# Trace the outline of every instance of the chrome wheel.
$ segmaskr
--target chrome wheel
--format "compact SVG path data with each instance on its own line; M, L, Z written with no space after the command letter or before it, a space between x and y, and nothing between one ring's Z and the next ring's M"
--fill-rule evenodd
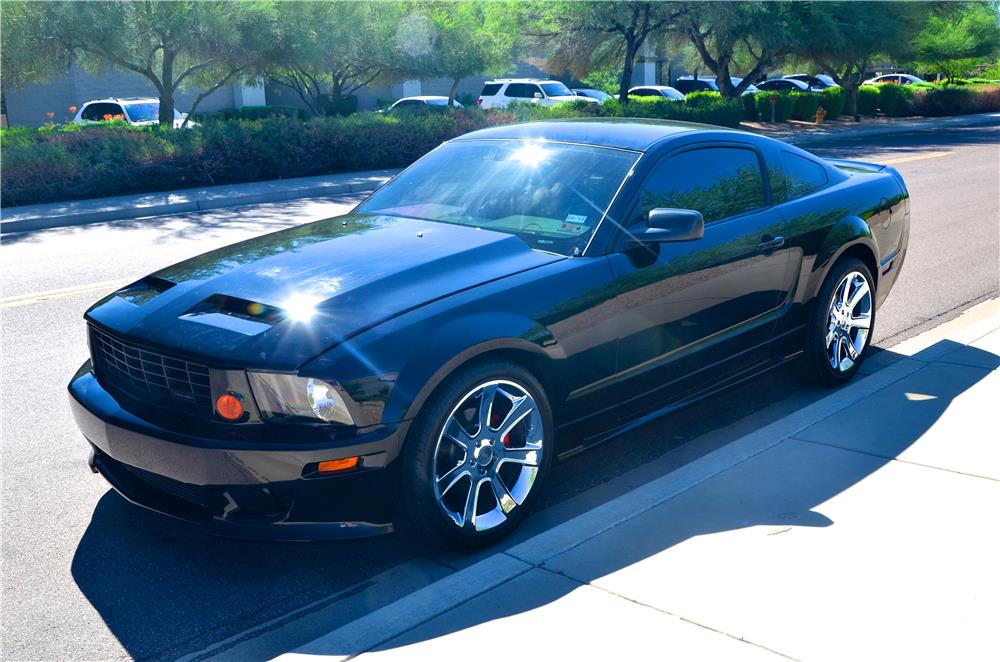
M827 360L834 370L842 373L851 370L865 349L870 332L873 306L872 292L867 277L858 271L850 271L841 281L836 288L829 308L828 325L825 341Z
M471 531L487 531L502 524L514 509L523 504L536 480L542 461L545 433L542 416L535 401L525 388L511 381L494 380L479 385L462 397L445 421L437 440L433 456L433 486L437 503L457 527Z

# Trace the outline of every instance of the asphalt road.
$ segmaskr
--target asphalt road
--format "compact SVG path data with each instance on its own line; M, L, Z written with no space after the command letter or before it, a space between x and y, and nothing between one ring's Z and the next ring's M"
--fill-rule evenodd
M330 199L268 204L204 213L3 236L0 254L2 336L0 366L2 513L2 621L0 655L5 659L176 659L230 638L230 642L208 651L255 657L303 642L327 628L476 559L468 554L421 558L398 536L346 543L266 544L215 539L127 504L86 468L87 448L71 420L64 385L86 356L82 311L115 285L210 248L347 210L354 200ZM956 315L976 302L997 295L1000 236L1000 127L951 130L816 147L817 154L893 163L910 186L912 209L910 251L900 280L880 315L876 344L886 347ZM521 536L544 529L822 396L825 391L803 385L790 366L644 427L556 467L540 511L529 519Z

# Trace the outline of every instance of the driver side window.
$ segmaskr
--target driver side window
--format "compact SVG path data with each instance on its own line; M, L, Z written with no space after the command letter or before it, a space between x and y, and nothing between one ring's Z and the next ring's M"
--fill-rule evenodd
M764 184L757 155L752 149L732 147L707 147L688 151L660 160L647 176L639 195L638 221L645 218L650 210L656 208L692 209L700 212L708 223L745 213L765 206Z

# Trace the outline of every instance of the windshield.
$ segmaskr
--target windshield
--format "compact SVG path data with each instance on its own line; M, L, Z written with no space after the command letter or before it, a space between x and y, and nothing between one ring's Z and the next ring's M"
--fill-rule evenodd
M600 147L546 142L541 140L468 140L448 143L433 151L376 192L356 210L361 213L408 217L493 230L517 235L534 248L569 256L581 252L610 204L618 188L640 155L636 152Z
M148 102L146 103L140 103L128 104L124 106L126 112L130 120L137 123L141 122L156 121L159 119L159 102ZM174 112L174 120L183 119L183 115L175 109Z
M557 82L558 83L547 83L541 84L541 86L547 96L551 97L554 96L574 96L573 92L565 85Z

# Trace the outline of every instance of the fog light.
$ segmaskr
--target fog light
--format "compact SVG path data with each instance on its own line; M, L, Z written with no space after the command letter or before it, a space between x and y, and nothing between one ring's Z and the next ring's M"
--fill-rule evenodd
M356 455L355 457L319 462L317 469L318 473L329 473L342 471L354 468L358 466L360 458Z
M229 392L221 394L216 401L216 410L221 417L230 421L236 421L242 418L244 414L244 408L241 399L238 395Z

